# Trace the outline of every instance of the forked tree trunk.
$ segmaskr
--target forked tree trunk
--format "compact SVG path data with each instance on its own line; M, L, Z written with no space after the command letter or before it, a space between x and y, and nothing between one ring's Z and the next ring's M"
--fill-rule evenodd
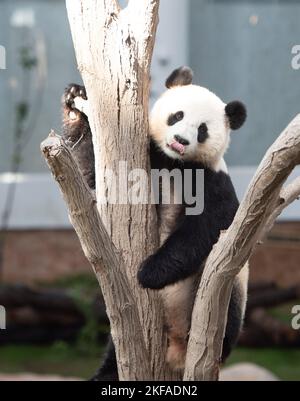
M116 348L121 379L170 379L178 377L167 371L164 359L166 340L163 330L163 312L158 295L154 292L143 291L138 285L136 275L140 263L157 248L158 240L155 207L151 203L132 205L128 203L126 186L117 189L117 195L123 196L114 205L103 200L110 190L110 183L104 181L104 172L111 171L119 178L121 185L127 181L126 173L121 166L121 178L119 172L120 162L125 162L128 173L137 168L149 172L150 166L148 151L148 106L150 79L149 74L158 18L159 0L130 0L128 6L122 10L116 0L67 0L67 8L78 64L89 97L89 121L93 134L96 170L96 192L99 220L106 230L107 239L111 240L119 259L122 272L118 277L118 281L112 280L106 283L100 280L104 296L107 302L113 338ZM125 290L117 285L125 282L125 274L128 286L126 292L137 310L140 323L129 321L126 317L126 311L133 307L124 300L118 305L124 316L118 316L112 303ZM150 353L148 359L143 348L139 351L139 358L131 360L136 353L136 344L140 344L141 338L133 337L133 332L139 328L142 332L146 349ZM141 359L149 361L150 369L145 376L140 366ZM108 260L104 265L105 270L115 269Z
M78 64L89 98L89 121L92 129L96 163L96 198L88 188L72 155L61 139L52 133L42 145L42 150L64 196L72 223L78 235L85 253L95 271L103 292L111 325L112 335L116 348L120 380L166 380L179 379L180 375L170 372L165 363L166 339L163 332L163 310L157 293L140 289L135 278L140 263L158 246L158 239L155 210L151 203L138 205L103 202L110 188L104 177L108 169L118 175L120 161L126 161L128 172L138 168L149 172L148 141L148 118L149 72L158 18L159 0L130 0L127 7L121 10L116 0L67 0L68 12ZM300 192L298 181L280 196L281 187L294 166L299 163L300 144L299 133L299 116L269 152L254 180L233 224L226 234L222 235L208 259L195 304L185 374L185 380L217 379L228 305L234 278L253 250L255 243L264 231L264 224L269 228L287 203L293 201ZM127 193L123 186L122 196Z

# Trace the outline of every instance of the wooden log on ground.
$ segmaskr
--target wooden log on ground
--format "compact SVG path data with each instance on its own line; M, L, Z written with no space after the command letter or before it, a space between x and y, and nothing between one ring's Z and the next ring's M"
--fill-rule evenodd
M0 288L0 305L4 306L6 310L6 330L0 330L0 344L19 343L49 343L59 340L70 341L75 340L79 332L86 322L85 316L73 299L63 291L59 290L34 290L24 286L6 286L2 285Z
M291 325L283 322L269 314L268 311L262 308L257 308L250 313L247 320L247 324L240 338L239 343L241 346L252 347L300 347L300 330L294 330Z
M270 286L269 288L265 288L259 291L258 290L254 291L249 290L249 296L247 306L247 314L254 309L260 307L266 308L273 307L292 301L300 300L300 287L296 286L288 288L279 288L275 286Z

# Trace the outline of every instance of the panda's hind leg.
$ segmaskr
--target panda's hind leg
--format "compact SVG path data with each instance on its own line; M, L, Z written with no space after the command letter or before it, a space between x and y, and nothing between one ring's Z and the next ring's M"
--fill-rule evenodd
M63 123L63 137L66 143L70 148L79 166L82 173L90 188L95 189L95 177L94 154L91 129L89 123L87 115L78 109L79 105L87 103L87 95L84 87L76 84L70 84L65 90L62 99ZM79 107L83 110L83 105Z
M91 381L117 381L119 380L118 376L118 372L116 356L115 349L111 336L110 336L105 355L100 368L92 378Z
M194 276L172 285L166 287L160 291L164 304L165 320L168 338L167 361L171 368L175 370L180 370L184 368L187 348L187 344L191 318L192 309L194 298L195 282L195 278Z
M224 340L223 341L223 348L221 360L225 362L237 342L242 328L246 305L247 299L248 279L249 271L247 263L243 268L236 278L234 282L229 306L228 311L228 316L227 323Z

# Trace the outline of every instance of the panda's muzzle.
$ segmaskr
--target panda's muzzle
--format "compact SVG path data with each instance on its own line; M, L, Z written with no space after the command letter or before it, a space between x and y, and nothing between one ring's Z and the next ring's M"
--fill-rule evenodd
M185 139L178 135L175 135L174 138L179 144L186 146L187 146L191 143L189 141Z
M168 145L172 150L181 155L184 155L185 151L185 147L189 145L190 143L189 141L185 139L178 135L176 135L175 134L174 139L170 145Z

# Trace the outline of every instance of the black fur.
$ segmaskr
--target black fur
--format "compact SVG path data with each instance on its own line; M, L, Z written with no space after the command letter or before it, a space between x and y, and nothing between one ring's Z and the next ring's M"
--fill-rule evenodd
M198 137L197 139L199 143L203 143L207 140L209 135L208 132L208 128L206 123L202 123L198 129Z
M95 178L94 155L92 139L92 135L87 117L76 109L74 102L75 97L82 97L83 99L87 99L85 88L82 86L74 84L70 84L65 90L62 100L63 116L63 137L68 146L72 149L72 153L76 160L85 179L91 189L95 189ZM77 116L77 120L71 120L69 116L71 110Z
M176 86L184 86L189 85L192 83L193 79L193 72L189 67L183 66L173 71L166 81L166 87L169 89Z
M177 142L185 146L188 146L190 143L187 139L183 138L179 135L175 135L174 138Z
M240 290L235 282L233 287L229 306L228 311L228 319L226 329L225 337L223 341L222 357L221 358L222 362L225 362L238 340L241 329L243 323L241 319L242 314L241 303L241 297Z
M225 110L227 116L229 121L230 127L232 130L236 130L240 128L244 123L247 117L247 111L245 106L242 102L238 101L233 101L226 105Z
M183 205L184 212L174 231L167 239L157 252L144 261L138 273L138 279L143 288L161 289L168 285L173 284L190 276L199 271L201 266L209 254L213 246L217 241L222 230L226 230L231 224L239 204L230 177L223 172L215 172L198 163L189 162L173 161L171 168L180 169L183 173L185 169L193 171L193 184L192 182L193 193L195 192L196 180L196 169L204 169L204 210L202 214L194 216L185 214L185 208L190 208L192 205ZM164 164L161 168L166 168L169 166Z
M179 121L183 120L184 116L184 112L182 111L178 111L178 112L174 114L170 114L169 118L168 116L167 124L168 126L172 126L179 122Z
M105 356L104 356L101 367L100 368L91 380L92 381L118 381L118 377L117 362L116 358L115 349L111 336L110 335L109 339Z

